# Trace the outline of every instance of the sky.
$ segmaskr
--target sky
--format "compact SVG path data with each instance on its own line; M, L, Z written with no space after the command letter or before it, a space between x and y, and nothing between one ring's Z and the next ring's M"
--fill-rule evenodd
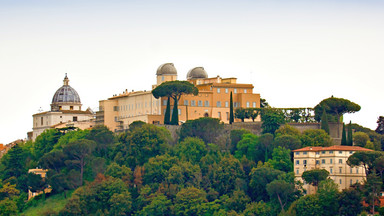
M371 0L360 1L354 0L295 1L283 0L262 1L258 0L203 0L187 1L111 0L107 1L93 0L69 0L63 1L41 0L0 0L0 143L6 144L17 139L25 139L28 131L32 131L32 115L41 110L48 111L55 91L62 86L64 77L67 72L72 87L79 93L84 109L89 107L96 111L98 107L98 101L106 99L125 90L149 90L156 81L155 73L159 65L170 62L174 64L178 72L178 80L185 80L188 70L198 66L204 67L210 77L238 77L238 83L250 83L254 85L253 93L258 93L274 107L314 107L322 100L331 96L348 99L362 106L360 112L344 115L344 121L356 123L375 130L378 117L384 115L384 84L384 2Z

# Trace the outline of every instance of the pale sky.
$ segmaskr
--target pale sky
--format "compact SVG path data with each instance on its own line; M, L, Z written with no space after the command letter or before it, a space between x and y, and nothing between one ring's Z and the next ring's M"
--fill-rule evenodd
M99 100L106 99L125 90L150 90L155 81L155 75L158 65L169 62L174 63L180 80L184 80L189 69L202 65L210 76L237 77L239 83L250 83L254 85L254 93L260 93L273 107L313 107L322 100L331 96L346 98L362 106L361 112L345 115L344 119L375 130L378 116L384 115L383 85L384 77L384 1L365 0L293 1L284 0L274 1L240 0L234 1L216 0L175 1L83 0L54 1L50 0L0 0L0 102L0 143L6 144L17 139L26 138L26 133L32 130L32 115L41 108L45 111L49 110L52 98L67 72L72 87L79 93L84 109L88 107L97 110Z

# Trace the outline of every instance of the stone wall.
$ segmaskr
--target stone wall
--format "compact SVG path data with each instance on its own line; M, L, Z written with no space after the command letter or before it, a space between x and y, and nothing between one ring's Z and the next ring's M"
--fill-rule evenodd
M262 122L235 122L232 124L224 124L223 136L229 134L233 130L244 129L248 130L257 135L261 135L262 130L261 128ZM341 141L343 123L336 124L338 123L329 123L330 132L330 136L331 136L335 144L340 145ZM297 129L301 132L311 129L320 129L320 123L287 123L291 126ZM158 125L165 128L170 131L172 139L171 140L171 144L173 145L177 143L180 129L182 125Z

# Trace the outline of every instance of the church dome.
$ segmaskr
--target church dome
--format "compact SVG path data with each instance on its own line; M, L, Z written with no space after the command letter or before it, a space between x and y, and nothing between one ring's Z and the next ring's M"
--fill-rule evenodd
M52 100L52 104L67 104L65 103L72 104L79 104L81 103L80 98L76 90L69 85L69 80L67 76L68 75L66 75L63 82L64 82L63 86L58 89L55 93Z
M158 67L156 75L160 76L163 75L177 75L177 71L176 68L175 68L173 63L166 63L164 64L163 64Z
M208 78L208 74L207 73L204 69L203 67L196 67L192 69L187 73L187 80L196 79L201 79Z

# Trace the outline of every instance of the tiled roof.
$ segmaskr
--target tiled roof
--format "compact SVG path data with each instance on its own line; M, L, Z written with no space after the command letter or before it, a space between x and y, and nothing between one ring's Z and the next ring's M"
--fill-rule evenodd
M364 148L357 146L351 146L333 145L335 146L325 147L306 147L299 149L293 150L293 152L298 152L307 151L311 152L324 151L373 151L373 150L365 148Z

